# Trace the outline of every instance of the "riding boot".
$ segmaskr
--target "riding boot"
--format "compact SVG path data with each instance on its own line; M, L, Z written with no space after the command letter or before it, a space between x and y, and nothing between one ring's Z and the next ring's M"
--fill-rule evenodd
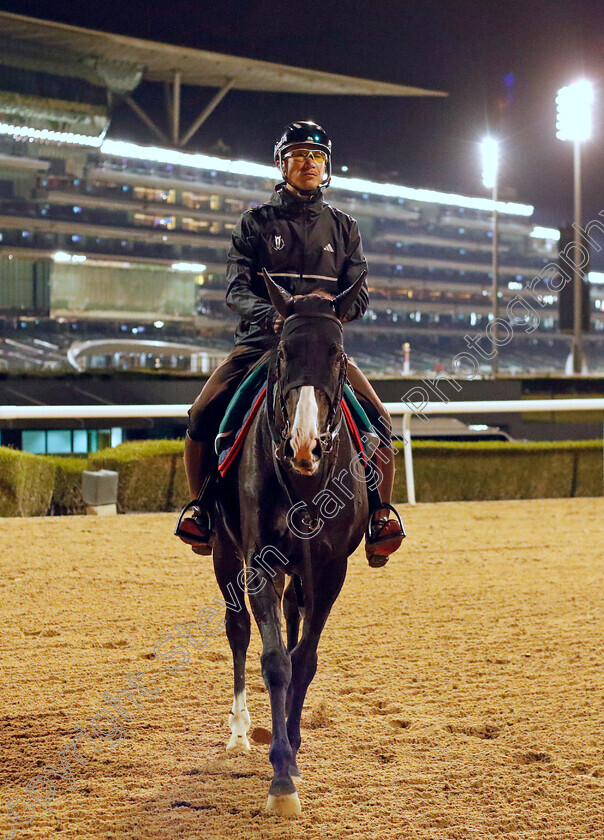
M209 491L215 469L216 459L211 444L205 441L197 441L190 438L188 433L185 438L184 464L191 500L182 510L174 533L192 547L193 551L198 554L207 555L211 554L212 527L211 518L212 501Z
M392 446L378 448L372 459L375 478L373 482L379 499L370 512L370 519L366 535L365 550L370 567L382 567L388 560L390 555L399 548L405 536L404 528L398 513L391 504L391 498L395 474L394 459L395 453ZM390 519L390 512L395 513L396 519Z

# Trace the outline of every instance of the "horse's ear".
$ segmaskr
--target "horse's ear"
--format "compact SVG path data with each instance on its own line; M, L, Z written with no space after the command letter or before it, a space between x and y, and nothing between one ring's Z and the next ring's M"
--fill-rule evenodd
M291 313L294 301L293 297L273 280L265 268L263 268L262 272L266 286L270 299L277 311L285 320Z
M364 270L354 284L334 298L332 304L336 314L340 321L343 321L357 297L361 288L364 284L367 272Z

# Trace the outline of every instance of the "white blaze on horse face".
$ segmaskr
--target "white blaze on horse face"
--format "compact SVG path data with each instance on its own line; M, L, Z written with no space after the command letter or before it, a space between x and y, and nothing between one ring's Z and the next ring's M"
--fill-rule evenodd
M300 391L297 402L294 420L291 431L291 444L294 454L294 465L306 472L313 473L317 470L319 458L313 452L319 439L318 424L318 416L319 410L314 387L309 385L300 386Z
M228 753L245 752L250 751L250 745L247 736L247 732L250 728L251 720L246 705L246 694L245 689L239 694L235 694L233 702L232 711L229 717L229 723L232 733L226 748Z

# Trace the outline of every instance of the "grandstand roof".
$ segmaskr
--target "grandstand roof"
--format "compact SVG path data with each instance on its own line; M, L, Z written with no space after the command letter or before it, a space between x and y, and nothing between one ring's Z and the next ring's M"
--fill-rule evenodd
M446 93L413 87L358 78L167 44L87 29L53 21L46 21L6 12L0 12L0 35L17 45L42 46L55 50L59 49L79 54L83 63L89 64L95 60L138 69L146 81L172 81L175 73L180 73L180 84L223 88L227 84L234 89L308 94L406 96L446 96Z

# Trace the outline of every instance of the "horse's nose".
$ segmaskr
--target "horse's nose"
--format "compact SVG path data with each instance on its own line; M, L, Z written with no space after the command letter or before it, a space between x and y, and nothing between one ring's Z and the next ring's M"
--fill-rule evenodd
M303 447L295 453L292 459L293 466L297 469L308 474L314 474L318 468L321 451L320 446L318 442L313 446L312 450L308 447Z

